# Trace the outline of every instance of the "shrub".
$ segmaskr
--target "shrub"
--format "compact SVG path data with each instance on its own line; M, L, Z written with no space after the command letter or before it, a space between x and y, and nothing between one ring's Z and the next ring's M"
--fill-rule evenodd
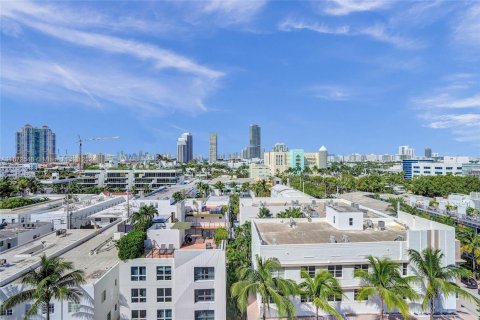
M11 198L0 201L0 209L10 209L17 208L34 204L42 202L48 201L49 199L45 197L41 198L33 198L14 197L16 198Z
M224 228L218 228L215 233L214 238L215 242L217 246L220 244L222 240L226 240L229 238L228 235L228 231Z
M146 238L146 233L142 231L134 230L128 233L121 238L116 244L118 251L118 257L123 261L130 259L134 259L139 257L143 255L144 251L144 241Z

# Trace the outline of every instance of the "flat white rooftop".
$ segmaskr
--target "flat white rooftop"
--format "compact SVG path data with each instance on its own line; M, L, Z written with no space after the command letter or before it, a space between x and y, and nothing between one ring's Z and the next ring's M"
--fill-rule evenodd
M406 239L406 229L402 225L392 221L386 221L385 230L368 229L359 231L355 231L339 230L328 223L322 218L318 219L312 219L311 223L304 219L295 219L295 227L290 227L289 219L255 219L254 223L259 233L261 239L268 245L295 244L311 244L330 243L330 237L334 236L337 241L341 242L343 235L347 236L350 242L373 242L394 241L401 236Z
M100 234L96 235L98 231L91 229L69 229L64 237L58 236L54 233L40 238L36 241L17 247L0 255L0 259L6 259L7 263L6 267L0 267L0 287L18 279L31 269L37 267L41 257L44 253L49 257L61 256L67 260L73 262L75 269L81 269L85 271L87 282L94 282L109 269L115 265L118 261L116 248L112 245L107 244L102 247L97 254L90 255L91 250L95 249L110 239L117 229L115 224Z

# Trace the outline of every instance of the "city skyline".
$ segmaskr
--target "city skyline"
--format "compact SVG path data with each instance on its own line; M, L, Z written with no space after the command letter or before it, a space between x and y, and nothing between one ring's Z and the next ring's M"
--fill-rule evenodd
M335 154L366 153L393 153L397 146L408 144L418 151L428 147L444 154L465 154L477 156L480 143L479 86L480 4L473 2L374 2L352 6L346 0L316 2L265 2L186 2L181 6L166 2L113 5L105 2L2 2L1 107L0 158L14 157L14 133L27 122L35 126L48 125L57 135L59 154L76 152L76 137L121 136L119 140L103 145L85 145L85 152L135 152L140 149L155 153L175 153L175 140L183 132L191 132L195 137L195 152L208 156L209 134L213 127L218 136L219 154L238 152L248 144L246 129L250 123L258 123L263 132L262 147L267 150L280 140L293 148L316 150L324 144Z

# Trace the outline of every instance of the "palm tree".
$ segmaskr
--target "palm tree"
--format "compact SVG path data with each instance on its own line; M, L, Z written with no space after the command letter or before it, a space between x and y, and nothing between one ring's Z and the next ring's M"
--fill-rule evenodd
M410 276L402 278L399 271L400 265L386 258L382 259L368 255L368 258L372 271L361 269L354 270L354 276L361 279L362 283L361 287L358 292L358 300L365 300L371 297L377 297L380 301L380 318L384 320L384 314L385 306L388 312L396 308L401 312L404 317L408 317L409 309L408 303L403 298L415 299L418 296L408 283L413 280Z
M28 179L26 178L20 178L16 180L15 185L15 189L19 192L20 192L22 196L23 196L28 188Z
M270 211L266 206L262 206L259 210L259 212L257 216L259 218L271 218L272 216L271 212Z
M305 280L299 284L300 293L311 300L316 309L316 319L318 320L319 316L319 309L324 311L332 315L337 319L344 319L328 302L328 296L339 296L343 295L343 292L338 281L331 273L326 270L322 270L313 278L309 276L308 272L304 271L301 272L301 276Z
M470 254L472 261L472 270L475 274L476 270L476 262L480 257L480 234L476 234L474 230L470 228L465 228L460 229L458 236L462 243L462 249Z
M250 183L248 182L246 182L242 184L241 187L241 191L242 193L246 193L249 192L250 188Z
M435 312L435 300L441 299L442 293L444 297L454 294L480 303L480 299L476 298L468 292L457 285L454 280L462 276L467 276L471 273L462 268L452 265L442 266L442 262L444 255L439 249L425 248L421 253L413 249L408 249L409 262L415 266L417 274L416 281L422 285L425 291L423 295L422 304L423 310L430 309L430 319L432 320Z
M402 207L401 206L405 204L405 202L404 198L398 197L392 197L388 199L389 204L390 203L387 209L388 210L395 213L398 213L398 209Z
M214 185L215 188L218 189L221 194L223 194L223 193L225 189L225 184L221 181L217 181Z
M157 209L152 205L148 205L150 206L144 206L140 207L139 211L133 213L132 218L132 224L137 228L145 230L149 227L153 219L158 213Z
M273 277L272 273L281 267L277 258L263 259L257 255L256 260L257 267L255 269L251 267L243 267L239 269L238 274L240 280L232 285L231 290L231 294L232 298L236 299L239 310L243 313L247 310L249 296L260 294L262 306L262 319L266 319L266 311L270 309L271 300L277 306L279 315L286 315L290 318L295 318L295 307L288 297L297 294L297 288L296 284L293 280L277 277Z
M52 299L59 300L68 300L76 303L80 303L80 299L83 295L79 286L85 283L84 271L80 270L73 270L73 263L65 261L61 258L57 257L50 259L44 254L41 259L39 268L28 273L22 278L22 283L31 288L22 291L10 297L3 302L2 309L9 309L19 304L31 301L34 303L24 317L27 319L38 312L38 308L42 307L46 312L46 319L50 320L50 314L49 305Z

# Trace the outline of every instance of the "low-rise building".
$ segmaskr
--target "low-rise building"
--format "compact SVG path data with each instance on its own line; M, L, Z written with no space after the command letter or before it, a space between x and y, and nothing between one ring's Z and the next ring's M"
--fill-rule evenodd
M463 172L462 171L462 163L454 162L433 162L433 160L413 160L403 160L403 165L404 179L412 180L416 176L429 176L450 175L461 176Z
M298 283L302 282L301 271L305 271L312 277L321 270L326 270L338 279L345 295L329 299L330 305L343 315L377 314L380 306L372 299L361 301L356 297L361 284L360 280L354 277L354 271L360 268L366 270L370 268L367 256L373 255L391 259L400 265L403 276L416 274L415 267L409 264L408 249L422 250L429 246L442 250L445 256L442 265L456 264L460 259L459 245L455 239L455 228L405 213L400 211L397 218L379 215L365 218L364 213L356 208L343 204L326 206L326 217L309 219L254 219L252 223L252 257L257 255L263 259L278 258L282 268L275 273L280 277L293 280ZM315 317L316 309L310 300L298 296L291 299L295 307L297 317ZM456 312L456 296L442 297L442 303L438 307L441 312ZM417 302L409 301L411 312L421 312L421 305ZM266 315L274 317L278 315L274 304L271 303ZM259 315L263 313L261 297L257 296L257 311ZM256 268L256 260L252 258L252 263Z
M0 163L0 178L8 177L13 179L22 178L35 178L35 171L38 165L34 163L27 164L7 163Z
M53 224L48 222L38 222L36 223L14 223L12 224L8 223L0 225L0 252L5 251L32 241L54 231Z
M251 163L249 167L249 178L252 179L266 179L272 176L272 173L269 166L264 164L261 164Z
M207 239L191 230L191 222L181 222L171 223L162 221L154 224L147 232L148 237L147 244L150 249L145 258L132 259L121 263L119 267L120 277L120 297L123 302L121 306L121 319L168 319L221 320L226 319L226 281L225 258L225 242L221 243L217 246L212 239Z
M84 170L78 178L77 183L82 186L99 187L103 187L112 189L131 190L134 188L137 190L143 190L147 189L152 190L168 185L174 185L179 183L183 183L183 174L181 170Z

